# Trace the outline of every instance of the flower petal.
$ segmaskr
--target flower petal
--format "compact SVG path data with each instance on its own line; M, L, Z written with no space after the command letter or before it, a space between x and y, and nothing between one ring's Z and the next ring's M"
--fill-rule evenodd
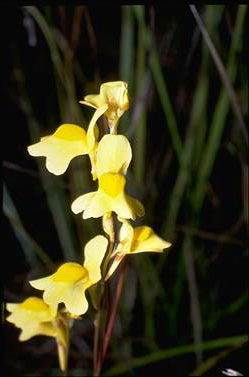
M79 101L80 104L86 105L95 108L93 109L97 109L97 106L92 104L90 101Z
M98 191L93 193L94 195L91 199L91 200L87 206L85 206L85 210L83 214L83 219L87 219L92 217L95 218L101 217L107 212L108 212L112 211L111 207L111 203L110 199L102 190L98 190Z
M99 108L103 106L107 103L105 98L104 98L102 94L92 94L85 96L83 101L78 101L82 104L96 108Z
M39 335L40 335L39 331L38 333L39 323L30 321L27 321L26 325L19 326L17 325L15 326L21 328L22 331L21 332L18 339L20 340L18 341L24 341L28 340L34 336Z
M96 180L97 179L96 170L96 161L97 149L98 143L96 143L96 148L95 148L91 151L89 151L89 156L91 164L91 172L93 180Z
M50 307L41 299L33 296L28 298L19 304L14 304L8 303L6 306L11 313L6 319L8 322L12 323L17 327L23 329L19 337L19 340L24 341L36 335L42 335L40 334L55 336L56 332L52 325L52 321L56 318L57 312L56 310ZM40 327L41 322L47 325L44 328Z
M130 197L123 192L114 198L106 194L102 189L98 189L91 198L85 206L78 206L78 209L84 210L83 219L87 219L92 217L95 218L102 217L106 213L112 211L121 217L125 219L131 219L135 220L137 211L137 205L135 199L133 199L135 202L135 207L133 202Z
M102 84L100 89L100 93L109 103L114 104L120 109L123 110L127 110L129 107L128 90L128 86L126 82L122 81L115 81L113 82L109 82Z
M54 282L51 278L49 283L46 287L43 296L43 298L46 303L52 307L57 307L59 303L64 303L68 311L74 314L79 315L83 314L87 311L88 305L84 292L88 287L88 279L84 282L80 281L76 283L72 282Z
M88 309L88 302L85 296L85 292L87 288L91 285L89 281L85 284L81 284L81 283L73 285L70 286L65 293L63 300L64 303L68 311L75 315L81 315L85 313Z
M89 205L93 199L96 195L97 192L92 192L82 195L73 201L72 205L71 206L71 210L76 214L77 214L84 211Z
M57 270L51 277L51 281L57 283L75 283L85 278L88 274L85 268L81 265L77 263L73 262L68 262L63 264L57 269Z
M98 177L106 173L112 173L121 174L125 175L126 173L132 157L132 153L130 144L128 140L125 136L121 135L105 135L100 141L98 146L96 168L96 173Z
M55 337L57 336L57 331L55 326L50 322L36 323L38 322L29 322L26 326L22 328L22 331L19 336L19 340L21 341L25 341L29 339L34 336L41 335L43 335Z
M154 233L153 229L147 226L139 226L141 227L134 228L134 233L133 240L129 254L144 252L163 252L163 249L167 248L171 246L171 243L168 242L164 240Z
M30 281L29 282L31 286L39 290L44 290L50 282L51 276L50 274L50 276L34 280Z
M94 284L101 279L101 271L100 267L106 251L108 245L108 241L107 238L101 235L98 235L92 239L86 244L85 249L85 259L84 266L88 271L90 280Z
M123 252L126 253L130 251L131 245L133 239L134 229L128 221L123 221L123 223L120 229L119 234L119 239L120 245L119 243L120 250L121 248Z
M119 216L125 219L130 219L135 220L136 218L136 211L134 211L134 207L133 205L128 198L130 197L124 193L122 193L117 197L112 200L111 206L111 210L113 211Z
M12 311L11 315L8 317L8 321L14 323L22 323L28 321L50 321L56 317L56 310L50 307L41 299L33 296L28 298L19 304L8 304L7 309Z
M128 109L129 105L128 92L128 87L126 82L122 81L115 81L113 82L108 82L101 85L99 94L91 94L84 97L84 101L80 101L80 103L91 107L98 108L106 104L124 111Z
M128 195L126 195L126 199L129 205L133 210L137 216L141 217L144 216L145 212L145 211L144 207L142 203L136 199L131 197ZM119 215L122 217L124 216Z
M134 229L134 240L137 241L142 241L146 240L151 237L154 233L153 229L151 227L147 226L140 226L135 228Z
M99 177L99 189L103 190L108 197L114 198L121 194L124 190L125 184L126 184L126 180L124 176L119 174L107 173L105 173Z
M19 327L23 324L25 324L30 321L30 317L31 316L27 315L27 312L20 310L16 310L7 317L6 318L7 321L14 324L18 327Z
M120 229L119 234L119 243L113 255L115 255L114 259L106 275L105 280L107 280L114 272L117 268L120 263L125 256L130 250L134 232L133 228L127 220L118 216L118 220L122 222L123 223Z
M19 336L19 341L25 341L36 335L43 335L57 337L58 333L57 329L58 330L56 322L57 316L57 310L48 305L41 299L37 297L33 296L28 298L21 303L17 304L8 303L6 307L11 313L11 315L5 319L22 330Z
M57 330L55 326L50 322L44 322L40 323L38 328L37 330L40 334L41 335L51 336L56 337L57 335Z
M103 115L108 108L108 105L104 105L96 110L90 122L87 133L87 143L88 145L90 150L92 150L96 144L97 137L96 136L96 132L98 132L98 129L96 123L99 118Z
M109 240L112 242L114 242L115 235L114 230L114 223L113 219L112 214L111 212L108 212L104 214L102 218L102 226L105 233L109 236Z
M76 125L72 124L64 124L58 128L54 134L40 139L41 141L28 147L28 151L30 155L35 156L46 156L46 166L49 171L54 174L57 175L63 174L66 170L71 160L76 156L83 155L88 153L88 148L86 140L86 134L84 130L80 127Z
M68 311L75 315L80 315L85 313L88 308L88 303L85 296L85 290L88 289L91 284L89 277L88 272L84 267L77 263L72 262L68 262L60 266L55 273L45 278L30 282L33 287L40 289L44 289L43 299L49 306L57 308L59 303L64 303Z
M115 271L125 256L125 254L119 253L115 256L115 257L105 277L105 281L108 280Z
M71 206L72 211L76 214L83 211L83 219L87 219L92 217L97 218L103 216L105 213L113 211L119 216L125 219L131 219L135 220L136 215L142 216L144 213L144 208L142 204L138 201L130 197L123 192L124 185L119 184L115 181L118 187L113 187L113 190L111 190L109 180L105 180L102 185L97 192L88 193L81 196L74 201ZM108 179L112 174L105 173ZM122 190L118 190L120 185L122 186ZM104 188L107 192L102 189ZM120 177L124 179L121 175Z
M20 304L12 303L6 303L6 308L9 312L13 312L18 306Z
M64 282L56 283L52 280L53 276L56 276L56 273L47 277L35 280L29 282L33 287L40 290L44 290L43 296L43 300L49 305L56 308L57 309L58 304L63 301L63 299L68 288L72 283L68 282Z

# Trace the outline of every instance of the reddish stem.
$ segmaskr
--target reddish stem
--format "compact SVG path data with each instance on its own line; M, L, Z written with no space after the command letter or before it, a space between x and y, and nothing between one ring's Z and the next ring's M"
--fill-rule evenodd
M96 369L95 375L96 377L100 375L100 373L105 356L110 340L112 333L117 313L118 308L120 303L122 288L124 280L125 271L127 262L125 257L121 265L121 269L118 281L117 286L115 297L111 310L110 315L107 326L106 325L106 330L102 347L99 356Z

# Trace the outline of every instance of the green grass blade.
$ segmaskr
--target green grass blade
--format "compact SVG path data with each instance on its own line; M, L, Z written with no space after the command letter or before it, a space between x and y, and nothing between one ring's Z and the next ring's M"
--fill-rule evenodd
M178 131L176 118L174 114L173 107L171 103L168 91L164 77L163 73L156 50L153 48L151 52L150 61L153 76L159 96L165 115L165 116L170 133L172 139L172 143L178 159L179 164L181 160L182 150L182 143Z
M200 123L198 127L196 127L195 143L194 152L194 157L192 160L194 170L198 170L199 161L200 161L206 136L207 128L207 122L208 108L207 104L208 98L208 92L207 94L206 103L203 107L202 115L200 119ZM205 21L207 30L209 34L213 39L219 37L219 34L217 32L218 28L223 16L225 7L224 5L206 5L205 8ZM202 71L201 75L202 79L207 81L207 85L209 88L209 76L208 71L210 63L210 55L206 44L203 40L202 45ZM202 77L203 74L206 77ZM207 87L207 93L209 89Z
M206 360L199 366L187 375L192 376L200 376L215 366L221 359L225 357L230 353L236 349L236 347L233 347L235 348L225 350L225 351L220 352L216 355L211 357ZM240 346L241 345L237 346L240 347Z
M164 236L168 239L172 239L179 211L187 185L191 177L191 172L193 167L194 161L199 161L199 154L201 153L205 135L205 129L207 105L208 96L209 82L207 71L208 65L208 60L207 47L203 42L202 59L202 63L199 81L195 90L192 107L190 115L190 120L188 125L184 144L182 154L182 158L180 168L174 187L170 196L168 212L165 222L162 226ZM206 9L206 15L208 22L208 29L211 35L218 26L217 22L219 22L223 13L224 7L218 7L208 6Z
M76 97L75 81L73 71L77 65L73 66L72 61L68 57L72 55L71 49L65 37L57 30L53 35L58 46L64 56L65 63L64 74L66 78L65 85L65 92L63 97L60 92L60 83L56 74L57 90L58 97L62 100L60 108L60 112L62 123L75 123L80 125L84 125L84 129L87 130L87 124L82 111L87 107L83 107L79 103ZM85 192L91 191L91 180L89 166L87 159L89 158L85 156L83 158L75 159L71 162L68 170L72 189L71 190L71 201L75 199L75 195L79 195ZM80 243L83 244L92 236L96 233L96 227L91 220L84 223L84 227L82 227L82 218L76 217L75 219ZM78 68L79 74L83 75L79 66Z
M156 307L155 302L156 298L159 297L164 306L167 302L166 294L154 265L149 255L144 254L142 258L136 258L137 271L140 285L139 286L143 306L144 318L144 336L147 340L146 343L148 348L155 349L156 345L155 336L155 328L156 326L154 316L154 311Z
M38 24L43 34L48 45L55 73L55 78L61 118L62 123L68 122L77 123L81 125L86 123L82 113L82 108L79 104L76 95L72 62L68 60L68 56L71 56L70 46L62 34L57 30L53 33L45 18L36 7L24 7L34 18ZM86 173L86 161L78 160L71 163L68 169L73 187L72 192L73 200L75 197L75 193L79 193L86 192L90 184L90 175ZM71 233L72 243L67 236L67 241L64 247L64 256L68 259L75 259L75 253L73 250L76 246L76 239L72 232L72 226L71 221L67 218L60 224L57 219L56 215L52 213L53 218L57 228L62 228L59 235ZM76 223L80 242L87 241L88 236L93 234L93 225L91 221L85 224L85 232L82 232L81 219L77 216ZM57 191L60 190L59 196L53 201L49 199L49 203L60 208L60 203L57 203L57 199L63 201L61 204L65 211L68 206L68 201L62 188L58 185ZM63 64L59 52L59 48L64 56L65 65ZM49 22L52 23L52 17Z
M138 20L143 26L144 30L143 34L144 38L144 43L146 48L150 48L150 54L149 61L151 68L153 77L161 102L166 119L170 134L172 139L172 143L178 159L179 163L181 162L182 144L177 127L177 123L172 104L171 103L159 59L156 49L153 45L151 47L152 34L148 27L146 26L143 13L140 6L134 6L133 8L136 16Z
M208 47L213 59L215 63L221 79L226 89L228 95L230 99L232 108L237 118L238 124L241 128L244 138L248 145L248 136L245 123L243 117L241 109L234 91L223 64L218 54L214 45L211 40L207 31L196 9L195 5L190 5L190 8L196 20L201 32L204 39Z
M146 132L146 111L145 109L141 112L136 129L134 141L135 147L133 150L134 157L133 160L134 176L138 189L141 189L144 179L145 162ZM144 38L144 34L145 30L143 21L144 19L144 6L139 6L142 16L139 20L138 29L138 47L137 56L136 85L136 97L138 101L141 94L142 84L145 77L146 59L146 50L143 42Z
M53 271L53 262L40 246L36 243L28 233L24 227L21 220L15 205L9 193L5 184L3 184L3 210L4 214L8 219L19 242L22 248L26 258L31 268L36 268L40 269L41 265L37 257L39 257L41 261L45 264L49 271Z
M121 25L121 29L120 52L120 62L119 64L120 80L126 81L128 83L128 87L131 106L134 100L134 92L135 88L134 81L134 38L135 34L134 29L134 16L132 11L131 6L125 5L121 7L122 16ZM120 120L120 124L119 126L121 130L120 132L126 135L129 127L130 112L126 111Z
M162 226L164 238L171 240L175 229L177 218L184 195L187 185L191 177L191 166L193 158L194 150L196 143L195 137L196 133L196 129L201 125L201 119L207 103L208 89L208 79L204 72L203 72L195 92L191 114L190 122L188 126L182 154L182 158L180 168L175 184L171 193L169 201L169 205L167 217L165 222Z
M177 332L177 323L178 315L182 293L183 286L185 279L185 266L184 262L183 253L180 251L177 262L176 273L176 280L173 287L173 296L169 312L169 323L168 327L169 333L172 336L176 336Z
M246 290L243 294L224 308L216 310L214 314L207 319L204 323L205 327L209 330L213 330L217 326L218 322L222 320L224 318L235 313L248 303L248 291Z
M198 174L196 188L193 195L194 204L196 212L200 211L206 192L207 182L210 176L215 160L225 124L225 121L230 107L229 98L226 88L223 87L220 94L214 113L210 129L207 143L204 150ZM232 41L232 45L230 49L228 61L227 72L229 78L232 84L235 80L237 69L237 65L235 62L235 54L240 51L241 41L247 6L240 5L238 9Z
M186 135L183 148L181 165L177 177L176 181L170 196L167 216L163 225L163 234L165 238L170 240L174 238L174 233L179 211L185 197L186 188L191 182L192 173L196 165L195 161L199 161L203 146L206 129L206 119L209 83L207 68L208 70L209 57L206 45L203 42L202 49L202 58L200 75L194 95L189 123L187 127ZM177 276L173 292L173 296L171 306L169 313L169 327L171 335L176 334L177 316L181 299L182 289L184 280L185 270L182 253L181 251L178 257ZM223 14L224 7L219 7L207 6L205 13L208 29L211 35L216 30ZM161 256L157 266L160 272L165 262L165 256Z
M51 58L53 62L53 65L63 85L64 82L65 84L64 69L63 64L56 44L53 37L50 29L45 19L41 13L36 7L32 6L25 6L24 9L30 14L31 14L39 26L42 31L44 35L50 50Z
M133 97L135 88L133 79L134 75L134 17L130 6L121 6L122 18L121 32L120 49L120 79L126 81L129 86L129 93L131 97Z
M196 352L196 344L191 344L187 345L164 350L158 351L145 356L133 358L111 368L106 371L102 376L114 376L119 375L128 371L134 368L143 367L149 364L175 357L190 353ZM248 335L239 335L241 336L236 336L224 338L221 338L200 343L200 347L204 350L209 350L231 346L231 347L244 344L248 341Z
M198 366L203 360L203 355L202 350L200 344L202 343L203 335L202 336L203 331L201 307L200 302L199 293L199 289L196 276L196 271L194 257L194 245L190 236L185 236L183 243L183 249L185 265L185 269L188 286L188 289L190 297L190 316L193 330L193 334L194 342L196 345L196 362Z
M47 197L48 205L55 225L62 250L65 259L73 260L77 260L76 243L71 217L70 205L63 186L63 182L61 177L54 176L46 170L43 159L37 158L35 160L37 164L41 178L41 182ZM40 132L41 127L35 118L33 114L32 108L28 98L25 93L24 88L22 88L22 93L20 99L21 103L21 107L27 117L27 123L33 144L39 140L41 135Z

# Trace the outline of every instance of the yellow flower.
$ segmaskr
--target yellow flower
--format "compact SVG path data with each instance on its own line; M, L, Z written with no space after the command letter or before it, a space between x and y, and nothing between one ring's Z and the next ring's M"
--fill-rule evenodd
M100 89L100 93L96 95L88 95L84 97L84 101L80 101L80 103L90 106L98 110L105 109L104 112L108 119L110 128L112 133L116 133L116 126L119 119L125 111L129 108L129 104L128 91L127 83L123 81L116 81L114 82L108 82L101 85ZM100 117L102 114L97 116Z
M28 147L29 154L33 156L46 156L46 167L48 171L56 175L64 174L71 160L75 157L82 155L89 154L92 166L92 170L93 178L96 179L95 169L98 132L98 128L96 124L97 119L102 110L93 116L86 133L84 129L79 126L72 124L63 124L51 135L41 138L41 141Z
M61 370L65 370L66 368L69 342L69 329L72 325L74 317L64 310L57 312L56 308L48 306L42 299L35 297L30 297L20 304L8 303L6 305L7 310L12 313L6 319L22 330L19 336L19 341L25 341L36 335L43 335L55 337L57 344L59 361Z
M105 213L113 211L117 213L121 218L134 219L138 216L144 216L144 207L139 201L131 197L124 192L126 181L125 175L131 160L132 156L131 148L128 139L122 135L105 135L101 140L98 146L96 166L96 172L99 182L99 186L97 191L88 193L81 196L73 202L71 208L76 215L84 210L83 217L85 219L92 217L96 218L104 215Z
M46 303L51 306L57 308L59 303L64 303L68 311L74 315L80 315L85 313L88 308L88 303L84 292L91 286L98 282L101 278L101 272L100 267L107 248L108 242L104 236L98 235L88 242L85 247L85 260L83 266L77 263L70 262L66 263L59 267L55 273L47 277L31 281L30 284L37 289L44 290L43 298Z
M35 297L30 297L21 303L7 303L6 306L7 310L12 313L5 319L13 324L22 330L19 336L19 341L25 341L36 335L44 335L57 337L58 334L57 329L54 323L57 313L56 307L55 309L46 304L42 299Z
M129 222L119 218L123 223L120 229L119 236L119 243L115 251L112 256L114 259L112 264L104 280L106 280L111 276L118 266L123 258L128 254L134 254L144 252L163 252L163 249L170 247L171 243L168 242L157 236L151 227L145 226L141 226L133 228L129 223Z

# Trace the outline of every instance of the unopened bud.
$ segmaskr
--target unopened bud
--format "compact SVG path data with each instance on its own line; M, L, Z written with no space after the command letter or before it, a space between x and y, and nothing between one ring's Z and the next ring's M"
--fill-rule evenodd
M105 213L102 218L102 225L105 232L110 237L110 241L113 242L114 242L114 224L111 212L107 212L109 213Z

